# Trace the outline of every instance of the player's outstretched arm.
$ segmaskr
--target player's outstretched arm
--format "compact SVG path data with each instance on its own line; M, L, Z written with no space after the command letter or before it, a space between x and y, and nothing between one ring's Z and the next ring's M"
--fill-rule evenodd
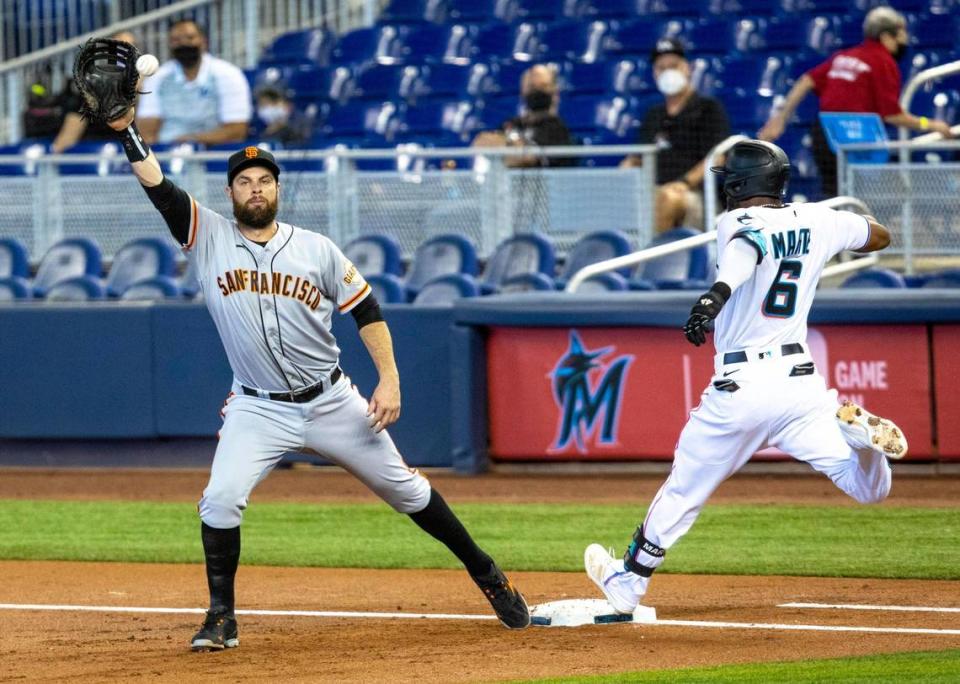
M361 338L377 369L379 376L379 382L370 400L367 414L375 431L379 432L398 420L400 413L400 396L399 375L395 361L390 332L385 322L381 319L362 326L359 330Z
M140 136L135 123L135 111L132 107L120 118L107 123L117 132L131 165L132 170L144 188L147 195L164 218L173 237L182 245L188 244L190 232L192 208L192 201L189 195L164 176L157 158Z

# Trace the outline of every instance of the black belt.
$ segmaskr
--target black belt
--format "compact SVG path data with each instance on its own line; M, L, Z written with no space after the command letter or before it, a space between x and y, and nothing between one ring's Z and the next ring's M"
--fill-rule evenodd
M748 361L748 354L744 351L737 351L735 352L728 352L724 354L723 361L724 364L742 363ZM781 355L786 356L804 353L803 345L798 343L789 343L781 346Z
M305 389L295 392L283 392L269 393L268 397L270 400L297 403L307 403L323 393L325 384L321 381L314 385ZM342 377L342 371L338 366L331 375L329 379L328 386L332 387ZM242 390L245 395L252 396L260 396L257 390L246 387L241 385Z

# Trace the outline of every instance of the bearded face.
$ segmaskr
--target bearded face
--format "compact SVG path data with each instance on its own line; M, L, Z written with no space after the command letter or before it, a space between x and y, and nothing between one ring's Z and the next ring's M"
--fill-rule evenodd
M264 228L271 225L276 218L278 207L278 201L275 197L272 201L262 194L258 194L248 198L244 201L234 195L233 202L233 212L235 217L240 224L256 229Z

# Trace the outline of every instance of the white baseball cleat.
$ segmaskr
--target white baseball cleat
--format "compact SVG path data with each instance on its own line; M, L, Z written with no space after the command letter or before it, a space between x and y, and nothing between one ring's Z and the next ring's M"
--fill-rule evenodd
M902 431L892 421L875 415L851 401L844 401L836 413L836 418L847 443L855 449L870 449L893 460L898 460L906 456L908 449L907 441Z
M584 553L584 564L587 575L599 588L615 611L625 614L632 614L638 605L640 597L635 588L637 576L633 573L624 569L622 560L616 560L612 557L611 553L599 544L594 543L588 546Z

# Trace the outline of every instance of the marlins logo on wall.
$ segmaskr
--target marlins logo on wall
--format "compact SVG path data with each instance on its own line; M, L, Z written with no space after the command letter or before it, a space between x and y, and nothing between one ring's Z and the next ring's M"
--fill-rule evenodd
M594 350L586 350L577 332L571 329L569 350L560 360L550 375L553 381L554 398L560 411L557 436L550 450L557 451L565 450L573 440L580 453L586 453L589 440L593 440L595 446L616 444L619 424L619 412L626 372L635 357L629 354L622 355L605 364L600 362L603 357L616 350L612 346Z

